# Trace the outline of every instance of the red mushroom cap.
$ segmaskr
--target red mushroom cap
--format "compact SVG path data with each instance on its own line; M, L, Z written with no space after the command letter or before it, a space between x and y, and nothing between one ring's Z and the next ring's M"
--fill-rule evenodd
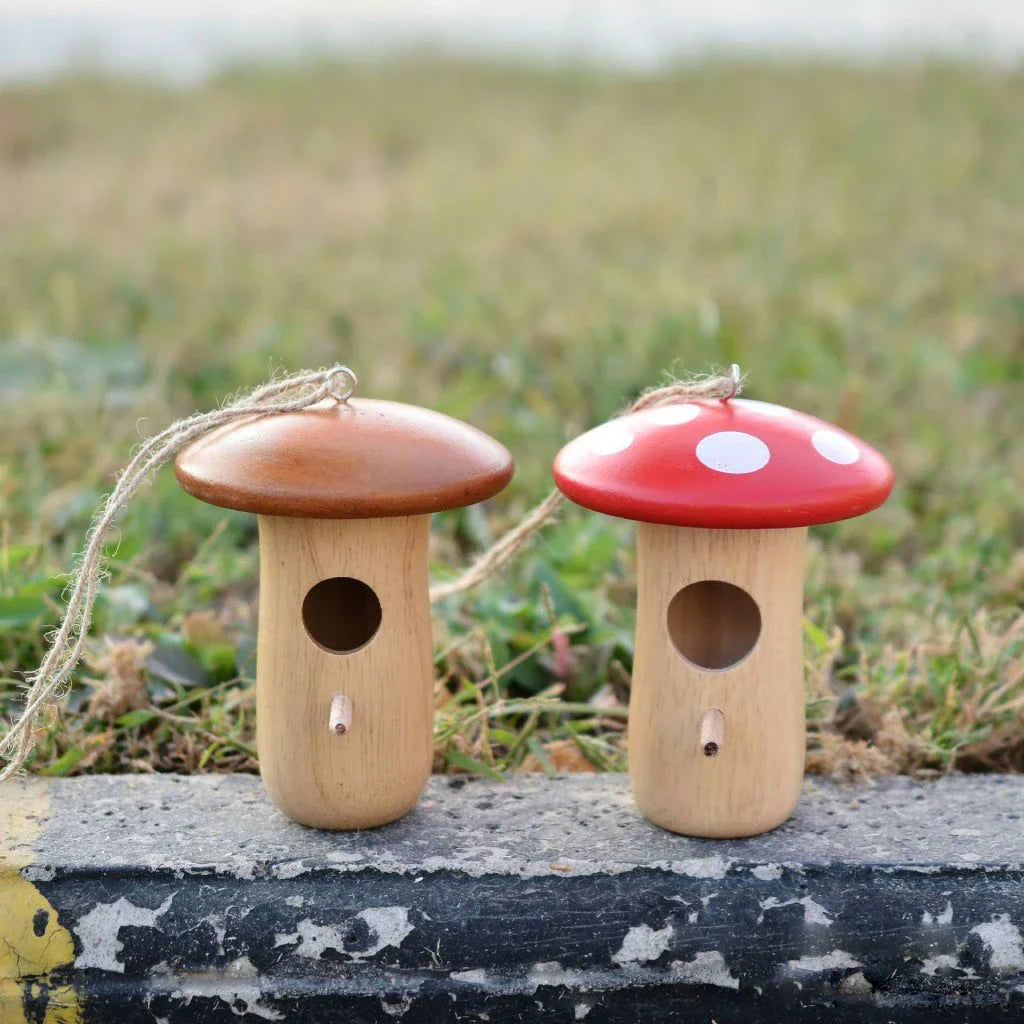
M680 526L741 529L800 527L856 517L880 505L892 491L893 471L883 455L851 434L814 417L766 402L733 399L662 405L617 418L574 439L559 452L554 463L554 478L559 489L574 502L599 512L638 521Z

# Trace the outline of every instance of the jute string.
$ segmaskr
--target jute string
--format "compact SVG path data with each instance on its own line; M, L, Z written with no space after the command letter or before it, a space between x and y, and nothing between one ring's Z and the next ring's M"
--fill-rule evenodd
M21 769L35 745L37 720L46 707L61 696L85 648L99 586L105 576L102 561L103 546L118 517L155 470L170 461L189 444L218 427L246 418L298 411L330 398L345 402L357 385L356 375L345 365L325 370L304 372L268 383L212 411L188 416L145 441L117 479L115 487L99 508L66 590L67 602L61 625L48 637L49 648L39 668L27 677L22 710L0 740L0 756L7 762L0 771L0 783ZM456 579L430 587L431 602L464 593L495 575L518 554L543 526L556 517L565 498L555 489ZM736 366L729 375L692 378L645 391L626 412L633 412L659 405L698 399L728 399L739 393L743 384Z
M477 559L469 568L453 581L434 585L430 590L431 602L470 590L493 576L509 563L541 528L557 517L566 499L559 490L553 489L543 501L526 514L524 518ZM735 363L729 375L711 375L674 381L666 386L649 389L639 396L625 412L626 414L657 406L701 399L730 399L741 392L743 381Z

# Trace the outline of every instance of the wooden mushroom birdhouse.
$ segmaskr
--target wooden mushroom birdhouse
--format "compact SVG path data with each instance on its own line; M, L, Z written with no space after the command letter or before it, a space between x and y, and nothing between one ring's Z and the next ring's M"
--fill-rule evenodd
M798 801L805 755L802 656L802 597L807 526L859 516L883 502L892 488L892 469L879 453L850 434L823 421L777 405L734 398L663 405L626 415L574 439L556 456L555 481L567 497L589 509L638 521L638 606L630 718L629 756L632 791L644 815L671 831L705 837L740 837L770 830L786 819Z
M257 671L257 740L262 778L274 802L296 822L339 831L377 826L401 817L417 801L431 769L434 679L428 589L429 514L482 501L503 490L513 473L509 451L486 434L446 415L394 402L352 398L227 425L197 440L177 457L177 479L188 492L212 504L259 514L260 587Z

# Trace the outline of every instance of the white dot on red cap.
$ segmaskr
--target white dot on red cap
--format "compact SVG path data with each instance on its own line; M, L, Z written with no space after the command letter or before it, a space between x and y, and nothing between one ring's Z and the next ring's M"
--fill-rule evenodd
M811 438L812 444L817 452L824 458L834 463L842 465L848 465L858 461L861 453L857 446L848 438L834 431L826 429L821 429L814 432Z
M681 404L677 403L657 407L649 413L649 419L654 423L665 426L681 425L690 422L700 414L700 407L691 403Z
M741 405L743 407L752 411L778 417L791 416L792 410L786 407L762 401L749 399L734 399L735 404Z
M755 472L763 468L770 460L770 451L766 444L758 438L748 433L737 431L723 431L708 435L699 442L696 448L696 455L700 462L710 469L729 474L743 474Z
M624 427L612 424L595 429L589 436L589 447L591 452L596 455L603 456L613 455L626 449L634 442L634 435Z

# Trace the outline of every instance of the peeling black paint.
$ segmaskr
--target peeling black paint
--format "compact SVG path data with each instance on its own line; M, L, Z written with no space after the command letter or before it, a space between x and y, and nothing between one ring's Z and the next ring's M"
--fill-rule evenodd
M51 858L35 882L76 940L77 968L47 984L71 980L82 997L86 1022L315 1022L437 1024L475 1019L501 1024L540 1022L742 1022L951 1024L1024 1021L1024 867L1008 860L962 861L963 840L944 862L908 863L866 856L862 849L824 859L799 829L746 843L695 843L631 822L624 831L612 812L592 816L569 864L552 862L541 831L529 832L529 808L517 811L524 822L508 844L522 860L497 859L503 870L480 870L494 849L480 853L491 818L522 804L522 794L467 786L448 797L460 804L420 811L417 833L409 823L356 836L328 837L287 825L279 852L245 862L168 864ZM546 811L563 829L586 810L577 788L549 786ZM588 842L620 857L603 868L578 858ZM882 835L868 802L866 827L872 836ZM450 867L424 866L442 847ZM639 836L657 856L644 864Z
M1024 922L1024 875L961 868L940 874L856 868L804 871L788 867L768 882L752 876L751 865L733 864L722 878L693 878L649 868L605 876L512 879L437 871L422 880L388 873L312 871L294 879L244 879L142 872L97 878L62 872L39 887L74 936L98 905L123 899L140 908L168 907L152 926L123 925L115 931L123 973L87 968L78 972L89 1020L267 1020L277 1012L289 1020L439 1022L488 1013L492 1021L593 1020L671 1020L690 1013L722 1023L751 1020L766 1007L792 1021L859 1020L949 1020L1024 1020L1024 970L991 970L992 955L973 928L1010 915ZM360 912L379 907L407 908L408 935L374 952L381 939ZM630 930L644 925L654 933L670 930L658 955L623 964L621 952ZM721 958L718 985L678 979L678 972L710 952ZM951 901L955 920L939 926L921 923ZM300 930L331 935L312 957ZM204 984L228 995L238 987L242 1000L200 994ZM928 974L924 964L940 955L951 959ZM805 970L791 964L816 960L824 967ZM452 976L484 971L467 981ZM721 987L734 977L737 990Z

